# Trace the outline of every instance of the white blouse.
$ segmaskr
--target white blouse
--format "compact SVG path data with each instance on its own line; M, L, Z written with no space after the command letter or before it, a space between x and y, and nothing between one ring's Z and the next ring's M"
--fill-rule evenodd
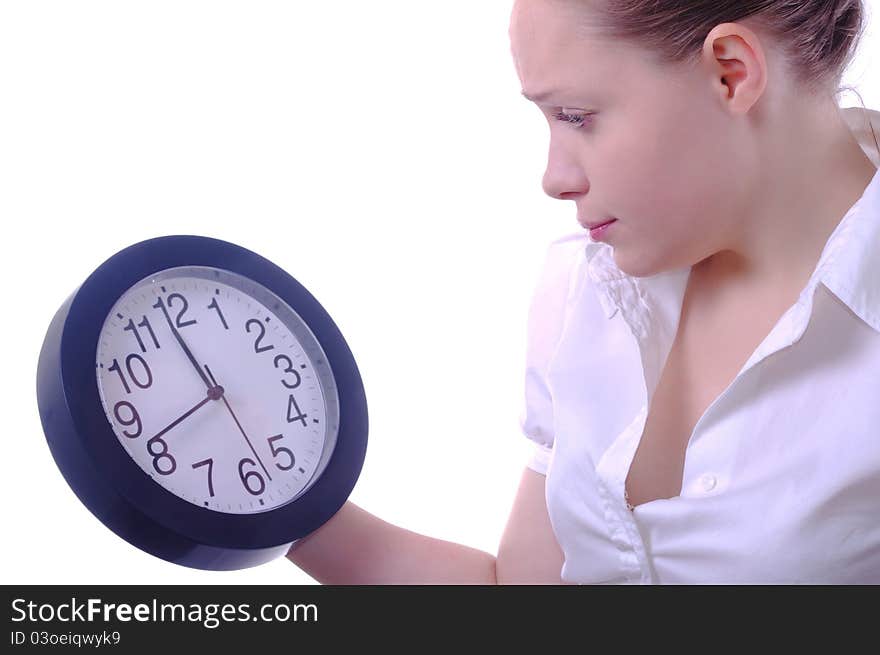
M649 403L675 336L690 267L642 278L629 277L616 267L609 244L593 242L585 231L552 241L529 309L524 406L519 419L524 434L536 444L527 466L545 475L548 515L564 557L561 580L572 583L677 584L880 584L880 170L831 235L805 288L745 363L731 384L711 403L695 425L686 448L681 496L651 501L630 509L624 495L624 483L643 431ZM862 107L842 110L848 125L876 167L880 162ZM880 141L880 112L869 110L874 129Z

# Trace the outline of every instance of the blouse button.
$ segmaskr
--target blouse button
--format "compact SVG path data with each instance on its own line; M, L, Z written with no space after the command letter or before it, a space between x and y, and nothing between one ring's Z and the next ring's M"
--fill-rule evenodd
M703 490L707 492L715 488L717 481L716 476L708 474L703 476L702 475L701 483Z

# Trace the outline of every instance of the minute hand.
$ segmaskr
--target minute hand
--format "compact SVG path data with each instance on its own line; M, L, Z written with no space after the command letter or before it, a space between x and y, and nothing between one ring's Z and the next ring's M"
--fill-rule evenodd
M154 306L160 308L163 313L171 331L179 344L208 389L210 390L215 385L212 385L205 374L171 320L164 302L161 295Z

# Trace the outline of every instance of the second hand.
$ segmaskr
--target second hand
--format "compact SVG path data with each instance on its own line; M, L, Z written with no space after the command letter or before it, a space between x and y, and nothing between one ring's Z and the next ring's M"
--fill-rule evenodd
M244 438L263 470L270 482L272 480L271 476L257 453L235 414L225 396L226 395L222 395L221 398L222 399ZM207 364L205 364L204 367L210 377L212 382L215 387L219 387Z

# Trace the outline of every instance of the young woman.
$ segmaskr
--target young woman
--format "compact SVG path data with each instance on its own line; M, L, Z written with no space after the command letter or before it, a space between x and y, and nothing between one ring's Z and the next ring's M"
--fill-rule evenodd
M515 0L509 28L513 60L525 94L549 120L551 139L543 190L554 198L574 201L583 231L552 242L530 309L523 431L535 444L496 556L392 526L349 502L329 522L296 544L287 557L322 583L880 583L880 173L880 112L838 108L839 85L866 23L862 0L788 2L784 0Z

